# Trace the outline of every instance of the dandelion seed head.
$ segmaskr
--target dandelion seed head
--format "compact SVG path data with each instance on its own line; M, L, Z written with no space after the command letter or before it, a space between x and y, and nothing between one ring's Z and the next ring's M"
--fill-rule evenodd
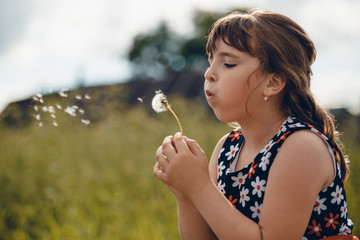
M166 97L161 90L158 90L154 93L156 93L153 99L152 100L152 107L154 111L158 113L163 112L168 110L168 102Z

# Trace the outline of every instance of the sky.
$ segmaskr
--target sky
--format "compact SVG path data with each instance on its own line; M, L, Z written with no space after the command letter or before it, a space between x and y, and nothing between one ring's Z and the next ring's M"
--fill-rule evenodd
M264 9L284 14L296 21L305 29L315 44L317 51L317 59L313 65L312 91L320 104L327 108L345 107L355 114L360 114L360 14L360 0L195 0L129 0L0 0L0 112L8 103L31 97L38 93L44 94L64 88L73 89L81 83L88 86L118 83L126 81L130 75L130 69L125 57L132 40L136 34L148 31L156 27L161 20L166 20L171 28L181 34L188 35L192 34L192 14L194 9L226 12L231 9L242 7Z

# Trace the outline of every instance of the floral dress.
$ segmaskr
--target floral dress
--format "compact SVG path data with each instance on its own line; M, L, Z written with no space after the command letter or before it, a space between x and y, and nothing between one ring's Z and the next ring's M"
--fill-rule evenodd
M353 226L352 222L348 217L347 205L344 186L339 165L336 160L333 148L327 137L312 126L301 122L294 117L289 117L281 126L277 133L265 147L260 152L249 165L238 171L234 171L235 169L238 154L244 141L244 138L240 129L232 131L228 136L220 152L217 169L217 185L219 189L234 206L241 212L249 218L258 223L261 213L269 171L279 149L288 136L299 130L309 130L319 135L327 144L330 152L333 158L335 169L335 176L332 183L324 190L319 192L307 227L305 231L302 239L320 239L327 236L351 234Z

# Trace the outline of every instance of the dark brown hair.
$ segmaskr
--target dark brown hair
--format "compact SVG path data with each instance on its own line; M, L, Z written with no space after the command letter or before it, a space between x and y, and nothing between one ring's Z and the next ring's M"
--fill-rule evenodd
M341 143L339 139L339 135L335 128L333 117L316 103L314 98L310 90L310 82L312 73L311 64L315 61L316 55L316 51L313 43L304 30L296 23L286 16L268 11L252 11L254 12L244 13L234 12L222 18L215 22L209 35L206 47L206 52L210 57L216 48L215 42L219 37L227 44L241 51L246 52L252 56L257 57L260 61L260 69L266 73L273 73L281 77L285 80L285 86L282 93L283 94L282 107L284 114L294 116L307 123L312 125L327 136L335 148L336 158L340 165L342 175L345 181L349 174L348 162L341 149Z

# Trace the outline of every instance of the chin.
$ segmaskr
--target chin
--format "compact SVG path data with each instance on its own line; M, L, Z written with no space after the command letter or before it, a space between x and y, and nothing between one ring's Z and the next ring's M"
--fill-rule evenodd
M225 123L229 124L227 123L237 122L234 120L229 118L229 117L222 115L224 114L217 113L215 110L214 113L218 120L224 123Z

